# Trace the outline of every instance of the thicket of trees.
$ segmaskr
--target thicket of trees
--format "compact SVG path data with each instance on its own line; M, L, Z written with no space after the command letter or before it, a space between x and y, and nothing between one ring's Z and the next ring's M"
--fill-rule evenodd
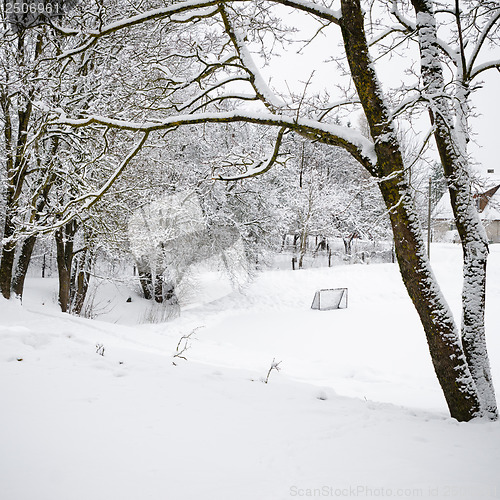
M22 295L22 284L36 237L52 233L57 244L61 309L78 309L88 281L88 266L100 245L108 245L103 234L118 234L122 215L136 213L157 197L190 191L198 197L205 227L194 229L217 244L216 228L230 225L240 234L253 261L257 261L265 239L293 228L303 240L310 231L332 231L348 239L354 232L373 236L385 226L370 227L366 220L389 220L401 276L423 324L436 373L453 417L461 421L477 417L498 418L486 347L484 324L485 286L488 243L473 200L467 143L474 91L483 72L500 68L498 54L500 7L498 1L456 0L438 3L431 0L342 0L331 3L297 0L186 1L174 2L155 0L125 6L111 0L97 0L68 7L63 15L32 27L14 26L3 9L0 88L4 193L4 224L0 280L2 296ZM427 255L417 210L414 183L416 167L430 143L435 145L449 190L455 221L462 242L464 275L461 331L457 326L436 282ZM265 62L272 73L273 54L300 41L301 15L316 23L312 38L324 37L325 55L336 65L325 92L317 93L307 82L302 92L273 90L259 69ZM408 124L418 127L428 115L428 131L414 136L415 146L408 150ZM360 112L365 123L363 133L348 125L346 116ZM148 285L155 296L155 270ZM401 73L397 84L393 85L395 69Z

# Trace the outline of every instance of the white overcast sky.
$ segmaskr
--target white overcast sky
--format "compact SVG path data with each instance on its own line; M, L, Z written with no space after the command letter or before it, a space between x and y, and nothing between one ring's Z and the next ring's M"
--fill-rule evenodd
M300 92L304 86L302 82L306 81L313 70L315 73L315 89L327 88L334 91L334 85L338 78L337 70L334 64L326 64L322 62L333 54L340 39L340 28L332 26L326 30L325 36L320 36L305 50L303 55L299 56L295 55L296 47L289 49L279 58L274 59L270 68L263 68L264 78L272 76L271 85L285 89L284 80L296 92ZM500 144L500 72L491 71L482 78L485 82L484 86L473 95L473 103L479 116L472 119L471 123L477 144L470 143L469 150L477 161L481 164L480 173L486 173L486 169L495 169L495 174L500 177L500 162L499 158ZM403 76L401 69L397 67L397 61L390 61L383 69L384 75L378 74L382 81L388 74L390 78L397 78L390 83L398 83ZM308 25L310 32L315 24L311 21L305 21L302 14L289 14L284 19L291 26L296 20L302 25ZM355 118L352 125L356 125ZM497 54L495 60L500 58Z

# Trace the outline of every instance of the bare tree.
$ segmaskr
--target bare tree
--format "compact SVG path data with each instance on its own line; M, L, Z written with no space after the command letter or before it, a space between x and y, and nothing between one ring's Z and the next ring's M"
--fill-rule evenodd
M40 77L40 61L43 50L44 37L41 31L27 32L23 30L13 33L3 7L1 11L2 17L0 27L1 36L0 47L1 54L0 73L0 93L2 144L1 142L2 159L5 182L5 215L4 219L2 253L0 263L0 291L4 297L10 298L12 273L15 259L16 239L16 220L17 212L23 193L22 187L29 173L32 150L30 146L32 136L44 123L44 119L37 113L33 103L39 86L38 81Z

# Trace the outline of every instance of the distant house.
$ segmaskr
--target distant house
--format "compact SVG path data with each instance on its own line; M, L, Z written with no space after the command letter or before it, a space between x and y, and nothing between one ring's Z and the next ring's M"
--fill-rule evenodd
M483 192L474 195L479 213L487 234L488 239L490 243L500 243L500 183L496 183L493 187ZM458 242L459 240L453 217L449 194L450 193L446 192L435 207L432 213L432 223L433 237L434 241L450 241Z

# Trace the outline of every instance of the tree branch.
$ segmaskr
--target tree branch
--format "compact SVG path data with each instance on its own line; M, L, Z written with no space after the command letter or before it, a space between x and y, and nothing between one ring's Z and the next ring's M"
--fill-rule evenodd
M244 122L277 127L284 127L310 139L324 143L341 147L346 150L358 160L365 168L371 168L375 166L377 161L373 142L366 138L356 130L338 125L328 124L310 119L265 113L256 113L240 111L231 112L203 113L173 116L159 122L144 122L140 123L97 116L93 116L83 119L72 119L62 118L52 124L56 126L66 125L77 128L85 127L93 124L123 130L136 132L140 131L150 133L156 131L166 130L185 125L191 125L207 123L221 123Z
M279 131L276 140L274 149L272 155L266 161L262 162L255 167L249 169L244 173L240 175L230 176L229 177L221 176L216 177L215 179L225 181L233 181L240 180L261 175L270 170L275 163L279 155L279 152L283 137L283 136L287 129L283 126Z

